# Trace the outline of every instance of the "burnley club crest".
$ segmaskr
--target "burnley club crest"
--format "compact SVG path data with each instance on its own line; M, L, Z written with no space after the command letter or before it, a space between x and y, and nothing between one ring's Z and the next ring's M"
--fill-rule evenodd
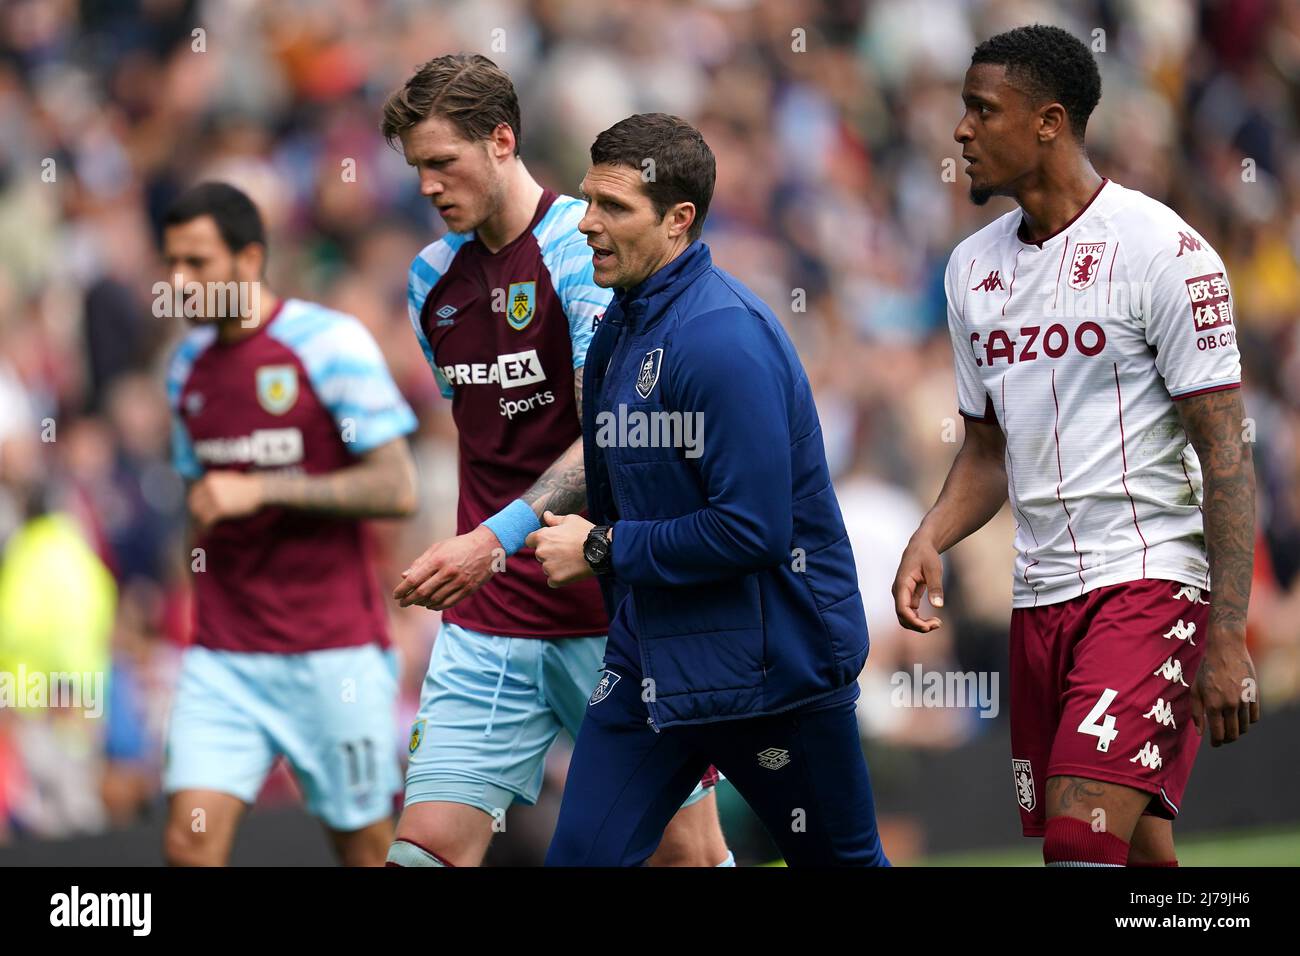
M294 405L298 396L298 377L297 368L292 364L260 366L255 374L256 393L259 403L264 410L273 415L282 415L288 412Z
M663 349L659 348L646 353L643 359L636 382L636 390L641 399L648 399L658 380L662 363Z
M601 679L594 690L589 700L589 705L594 705L599 703L607 697L622 676L608 669L604 671Z
M510 327L517 331L523 330L532 320L535 314L536 286L536 281L514 282L508 287L507 302L507 320Z

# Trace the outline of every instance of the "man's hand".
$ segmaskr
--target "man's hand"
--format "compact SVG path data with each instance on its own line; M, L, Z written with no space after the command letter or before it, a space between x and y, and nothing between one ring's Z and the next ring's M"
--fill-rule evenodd
M243 473L231 471L209 471L191 486L188 493L188 508L195 523L200 531L205 531L219 521L246 517L258 511L264 504L263 486L260 475L256 473Z
M1229 389L1190 397L1174 402L1182 424L1202 466L1204 530L1212 593L1205 656L1192 687L1193 722L1202 736L1208 722L1213 747L1234 741L1261 717L1255 671L1244 641L1253 573L1253 557L1256 529L1255 482L1251 444L1245 438L1241 423L1247 421L1240 389Z
M922 633L927 633L942 626L938 617L920 618L918 612L922 595L928 590L931 605L936 608L943 607L942 582L942 566L939 553L928 539L914 535L903 553L892 589L897 617L902 627Z
M1207 722L1210 729L1212 747L1233 742L1246 733L1250 724L1261 720L1255 669L1247 648L1244 631L1223 629L1211 621L1204 657L1191 688L1193 721L1198 733L1203 736Z
M499 539L488 527L481 525L468 533L434 543L403 572L402 580L394 589L393 596L402 607L417 605L436 610L445 610L472 594L491 577L494 561L505 558Z
M556 588L591 577L594 573L584 556L584 544L593 523L577 514L558 516L548 510L543 513L544 527L530 534L526 540L526 545L534 549L536 558L541 563L548 578L548 586Z

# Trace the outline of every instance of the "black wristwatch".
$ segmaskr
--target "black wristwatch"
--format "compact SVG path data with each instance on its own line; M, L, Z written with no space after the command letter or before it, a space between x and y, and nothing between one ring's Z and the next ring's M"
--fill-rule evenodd
M584 543L583 552L584 558L595 573L599 575L609 573L612 568L612 545L609 539L610 526L606 525L592 527Z

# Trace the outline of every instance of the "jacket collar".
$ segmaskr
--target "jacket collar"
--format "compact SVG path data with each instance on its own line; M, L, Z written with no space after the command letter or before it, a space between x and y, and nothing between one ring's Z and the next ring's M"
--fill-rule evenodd
M614 297L632 329L641 330L655 323L667 310L676 297L700 275L712 266L711 255L708 246L697 239L675 259L631 289L616 291Z

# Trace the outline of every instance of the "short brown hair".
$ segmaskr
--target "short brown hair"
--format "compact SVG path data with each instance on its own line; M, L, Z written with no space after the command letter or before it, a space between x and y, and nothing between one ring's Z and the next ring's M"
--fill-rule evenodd
M509 125L515 136L515 154L519 154L522 131L517 95L509 75L488 58L482 55L461 53L441 56L425 62L401 88L390 95L383 108L381 131L388 143L393 146L402 133L434 115L444 116L470 141L487 139L502 122Z
M606 164L630 167L642 172L646 192L661 220L671 206L681 202L692 202L697 213L687 236L692 240L699 238L706 218L716 179L716 165L714 155L698 130L679 117L663 113L646 113L630 116L599 134L590 150L592 165ZM647 170L653 170L653 175L646 176Z

